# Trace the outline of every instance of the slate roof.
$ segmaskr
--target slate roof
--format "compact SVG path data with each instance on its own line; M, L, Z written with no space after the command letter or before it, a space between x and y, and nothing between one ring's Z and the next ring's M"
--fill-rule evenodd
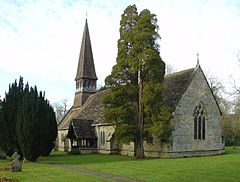
M68 129L70 123L72 119L76 119L75 118L83 120L93 120L93 124L103 124L104 122L104 106L102 100L105 95L110 91L108 90L103 90L105 91L98 92L95 94L91 95L83 105L79 108L75 109L71 109L65 118L59 125L58 129ZM185 70L171 74L165 76L164 81L164 85L163 100L164 104L168 106L173 111L174 111L179 102L182 97L182 96L188 87L197 69L196 68L192 68L192 69Z
M185 70L179 72L173 73L165 76L164 80L164 84L163 101L166 106L170 107L171 110L174 111L182 96L188 87L197 69L196 68L193 68Z
M69 126L69 125L73 118L74 119L78 117L76 116L78 116L80 112L80 108L74 108L72 106L64 117L60 122L58 125L58 130L67 130Z
M104 122L104 109L103 100L104 96L106 96L109 91L110 90L106 90L102 91L90 96L81 108L81 110L77 118L80 119L89 119L94 120L93 124L100 123Z
M103 122L104 115L104 106L102 100L104 96L108 93L108 90L103 90L105 91L98 92L95 94L91 95L81 107L77 108L71 108L59 124L58 126L58 130L64 130L68 129L69 125L73 118L74 119L76 118L81 119L94 120L94 123L99 123Z
M165 76L164 81L164 85L163 100L164 104L168 106L173 112L182 97L182 96L188 87L191 81L196 70L197 69L193 68L191 69L186 70L179 72L178 72ZM93 124L99 124L104 122L104 106L102 102L103 97L110 91L108 90L104 90L106 91L99 92L89 97L85 104L81 107L81 111L79 113L78 118L83 119L89 119L94 120Z
M87 78L97 80L97 78L95 70L93 55L92 50L90 36L88 26L87 19L86 19L82 40L79 59L78 65L77 72L75 79L75 81L80 79L83 78Z
M74 134L76 138L82 139L89 138L95 139L97 138L94 127L92 126L93 120L87 120L77 119L73 119L70 125L69 124L69 128L67 136L68 138L73 134Z

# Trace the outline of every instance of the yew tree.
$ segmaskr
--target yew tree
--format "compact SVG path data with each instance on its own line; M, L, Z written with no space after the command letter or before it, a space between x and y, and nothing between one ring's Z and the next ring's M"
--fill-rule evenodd
M16 129L17 137L19 142L20 148L25 158L30 161L35 161L40 155L44 156L48 156L51 152L55 145L55 141L57 134L57 125L56 121L55 114L52 107L42 93L37 91L37 87L29 87L27 83L24 89L22 101L19 106L18 111L16 117Z
M18 109L19 106L22 100L23 92L23 79L21 76L18 84L16 80L15 79L15 83L9 84L9 91L5 94L5 98L3 98L0 109L0 147L5 151L8 156L12 156L12 154L16 151L21 154L21 152L18 141L15 129L16 127L16 116Z
M21 76L17 85L17 81L9 85L9 91L5 94L5 98L1 101L0 99L0 148L5 151L8 156L11 156L16 151L20 154L27 160L34 161L41 155L45 156L50 154L50 153L54 147L57 134L57 125L56 121L55 114L52 107L49 102L42 93L37 91L37 87L29 87L27 83L24 87L23 79Z
M165 72L165 65L160 56L159 46L158 41L160 38L158 31L157 19L155 14L146 9L138 13L136 5L129 5L124 11L121 17L120 26L120 37L118 41L118 52L116 62L110 75L105 80L106 87L110 88L109 94L104 98L105 110L105 120L109 122L114 122L116 126L115 133L119 141L125 142L134 141L136 158L144 158L144 153L143 142L145 137L154 136L158 137L164 141L167 137L166 133L171 117L171 113L167 107L165 107L162 101L163 83Z

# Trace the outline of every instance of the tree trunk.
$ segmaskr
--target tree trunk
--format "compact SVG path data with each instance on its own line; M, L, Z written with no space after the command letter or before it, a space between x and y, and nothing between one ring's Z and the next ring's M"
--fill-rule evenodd
M144 124L143 111L142 97L143 91L143 81L141 77L141 67L139 70L139 77L138 75L139 81L139 92L138 109L138 118L137 129L137 133L135 145L136 151L136 158L138 159L142 159L144 158L144 154L143 139L143 128Z

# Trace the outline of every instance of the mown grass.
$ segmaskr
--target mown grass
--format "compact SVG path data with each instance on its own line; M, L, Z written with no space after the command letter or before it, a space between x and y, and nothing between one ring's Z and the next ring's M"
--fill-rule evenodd
M39 163L28 162L23 164L23 170L22 172L18 172L0 171L0 179L3 178L11 179L15 180L19 182L76 182L83 181L90 182L97 181L101 182L105 181L109 181L110 180L105 180L100 177L96 177L88 175L83 174L63 168L50 165ZM0 169L4 168L10 164L10 160L8 159L6 160L0 160Z
M115 155L102 155L98 154L82 155L70 155L60 152L55 152L48 157L42 157L38 160L44 163L44 161L68 164L77 167L94 170L111 174L116 175L124 176L135 179L140 179L146 181L159 181L163 182L167 181L200 182L240 182L240 148L237 149L227 148L227 153L224 155L205 157L182 158L178 159L162 159L154 158L142 160L136 160L132 157ZM103 180L96 177L91 177L87 175L84 175L64 169L46 164L34 163L25 163L23 174L13 174L14 176L9 172L0 172L0 176L2 175L9 177L13 177L22 181L28 181L24 179L30 175L35 176L34 181L73 181L78 179L78 181L96 181ZM7 165L6 160L0 160L0 167ZM2 166L2 161L6 163Z

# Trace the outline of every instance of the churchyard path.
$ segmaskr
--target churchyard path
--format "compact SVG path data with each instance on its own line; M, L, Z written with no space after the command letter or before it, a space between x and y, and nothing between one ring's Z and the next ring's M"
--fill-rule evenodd
M52 162L48 161L42 161L38 163L41 163L48 164L60 167L77 172L84 174L100 177L104 179L107 179L112 180L118 182L143 182L142 180L127 178L128 177L118 176L106 173L93 170L81 168L81 167L76 166L68 164Z

